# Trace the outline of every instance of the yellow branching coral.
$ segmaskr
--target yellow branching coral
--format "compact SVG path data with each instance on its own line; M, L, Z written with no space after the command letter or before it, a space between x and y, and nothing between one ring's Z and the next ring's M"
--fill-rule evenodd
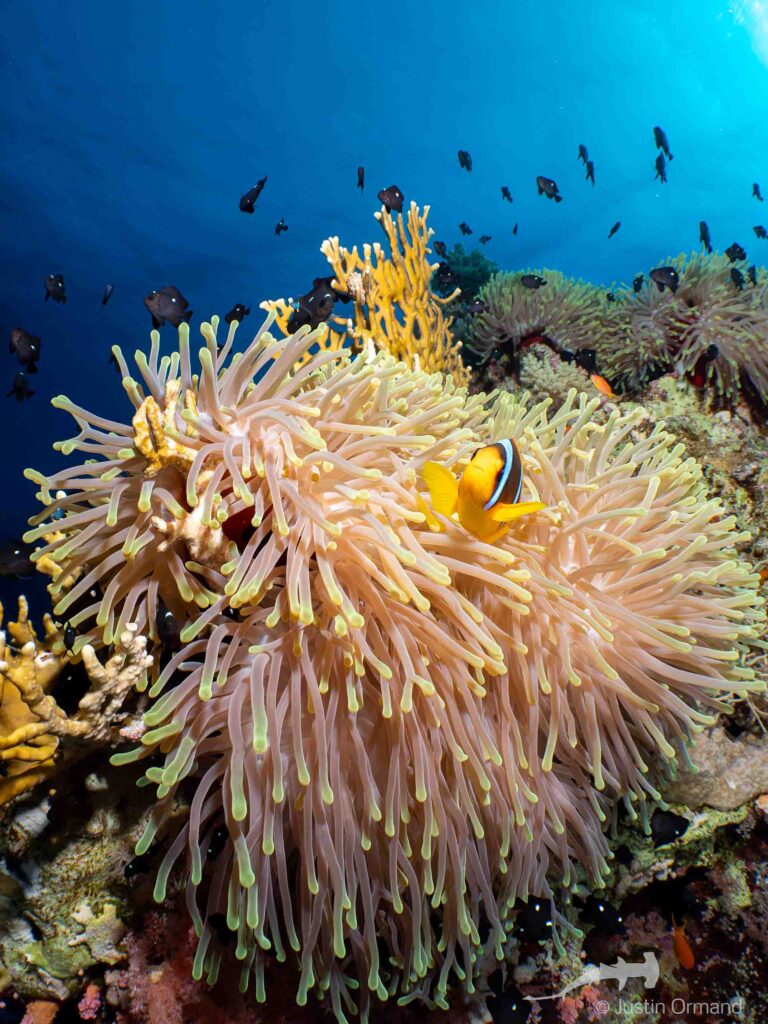
M375 215L387 236L389 256L380 243L364 244L362 257L355 246L351 251L341 246L338 237L328 238L320 248L333 269L338 289L349 294L353 302L353 316L347 321L338 317L336 323L346 324L348 337L359 344L371 337L378 348L412 364L415 357L424 371L451 373L460 385L468 384L469 374L460 357L461 342L454 340L450 330L452 319L444 314L443 308L459 291L446 298L440 298L429 289L430 280L438 265L429 263L429 240L433 233L427 226L428 205L421 211L413 201L405 219L401 213L395 217L384 208Z
M153 633L160 598L180 621L182 648L155 672L140 747L115 756L116 764L148 758L145 776L159 798L137 852L170 832L154 893L162 900L175 864L185 863L188 905L200 939L193 973L214 980L230 945L263 1000L270 958L294 960L302 1005L312 990L329 998L339 1022L393 996L446 1006L452 983L472 993L481 957L501 951L517 905L573 882L575 864L598 886L607 870L603 823L617 799L635 816L646 814L662 766L685 756L685 742L731 694L759 686L740 657L764 622L757 575L737 556L735 520L705 494L700 468L661 425L642 433L639 412L613 411L602 424L593 419L598 403L572 393L556 412L502 395L487 400L383 352L321 353L295 368L318 335L304 331L277 342L265 330L230 360L235 325L219 350L215 323L204 326L199 373L192 371L188 326L179 328L180 353L138 361L142 379L123 381L133 407L191 390L196 399L162 428L194 454L191 464L156 464L132 443L133 428L60 400L81 427L67 447L85 452L84 462L38 481L44 508L26 539L45 538L54 515L62 536L42 549L65 567L83 567L82 579L59 600L58 615L97 585L102 595L77 616L80 631L95 643L109 643L127 620ZM547 508L516 522L497 544L483 543L451 519L421 511L429 497L420 472L429 459L461 472L479 445L513 437L524 465L523 499L542 501ZM218 533L230 544L208 560L190 553L195 530L205 551ZM177 794L182 784L193 796L180 831ZM206 854L221 828L229 840L216 856Z
M115 655L102 666L91 646L85 645L81 652L91 686L80 702L76 712L68 717L49 692L67 661L60 633L50 616L44 616L45 639L40 640L30 622L25 598L19 597L18 621L8 623L4 631L0 631L0 762L5 770L0 782L0 805L27 791L59 769L61 740L86 741L89 748L115 739L115 722L121 718L121 709L127 695L139 684L151 662L144 650L147 641L136 635L136 626L130 626L120 638ZM3 618L3 610L0 604L0 626Z

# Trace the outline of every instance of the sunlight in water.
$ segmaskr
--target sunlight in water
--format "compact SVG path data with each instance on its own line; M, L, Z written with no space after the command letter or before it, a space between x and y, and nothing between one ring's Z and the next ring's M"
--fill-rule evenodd
M745 27L750 35L754 51L764 63L768 64L768 0L736 0L728 7L736 23Z

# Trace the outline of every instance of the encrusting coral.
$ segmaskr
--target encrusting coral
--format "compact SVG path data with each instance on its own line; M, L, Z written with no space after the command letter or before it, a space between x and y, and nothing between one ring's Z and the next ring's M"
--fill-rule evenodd
M736 553L735 519L705 493L699 467L663 427L638 431L641 410L593 419L599 402L572 393L554 414L504 393L489 400L368 345L362 354L320 352L294 370L318 332L275 341L264 327L244 351L232 356L237 322L219 348L216 319L201 326L200 372L193 373L187 324L179 329L179 351L160 359L158 333L133 380L118 348L114 350L134 412L131 424L99 417L61 397L53 403L73 416L81 432L59 448L88 455L82 463L37 480L44 506L27 541L60 533L36 553L81 578L58 593L55 615L66 615L96 587L100 595L71 617L89 644L110 644L132 622L156 639L160 602L179 622L181 648L155 667L141 745L114 758L116 764L147 758L146 781L157 786L158 801L136 853L179 822L178 787L196 779L186 821L170 840L154 889L161 901L176 862L186 862L187 902L199 939L193 973L214 980L229 946L263 1000L265 963L296 956L299 1004L313 991L328 996L339 1021L357 1010L365 1019L373 1000L424 998L446 1008L448 987L457 981L471 994L481 950L501 952L519 902L572 884L578 870L597 886L607 871L604 823L616 799L635 817L657 799L658 764L685 757L686 740L724 706L722 696L761 686L739 660L764 620L757 575ZM516 523L497 544L482 543L453 520L423 512L429 495L420 474L425 461L437 460L460 472L479 445L514 437L524 464L523 500L542 500L547 508Z
M452 318L442 311L460 293L456 288L443 298L430 288L430 282L439 264L430 264L428 244L433 232L427 225L428 205L422 210L412 201L406 219L401 212L396 218L384 207L375 214L387 237L390 252L388 256L380 243L364 244L362 258L355 246L351 251L341 246L338 237L329 238L320 246L335 276L334 289L352 301L352 316L332 315L328 325L321 325L315 334L313 346L301 354L302 363L309 361L316 351L340 351L346 348L356 355L369 339L379 349L411 363L416 359L423 370L451 373L460 385L468 384L469 373L460 356L461 343L451 333ZM292 302L280 299L263 302L260 307L274 315L277 327L286 335L291 333L290 322L294 309Z
M122 709L126 697L145 676L152 659L145 652L146 640L137 634L135 625L129 623L118 639L114 655L102 666L90 644L82 645L80 652L91 685L72 715L66 715L50 692L67 660L59 631L50 616L44 616L45 639L41 642L29 621L27 601L20 596L17 621L8 623L5 630L0 632L0 763L5 769L0 785L0 805L27 791L59 770L62 757L59 748L62 741L68 742L70 757L74 747L86 745L88 749L107 744L117 738L117 724L125 718ZM4 609L0 604L0 626Z

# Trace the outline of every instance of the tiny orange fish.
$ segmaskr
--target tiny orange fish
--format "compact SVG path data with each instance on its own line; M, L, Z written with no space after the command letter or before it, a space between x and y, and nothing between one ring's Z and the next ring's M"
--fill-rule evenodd
M598 391L607 397L612 398L616 397L608 381L597 373L592 373L590 377L592 383Z
M679 963L686 969L690 970L695 966L695 957L691 946L685 934L685 925L677 925L673 919L673 925L674 929L673 933L674 951Z

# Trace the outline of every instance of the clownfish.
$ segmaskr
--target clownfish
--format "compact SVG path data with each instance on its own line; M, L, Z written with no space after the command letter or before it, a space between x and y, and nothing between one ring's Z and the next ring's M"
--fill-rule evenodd
M442 515L451 516L457 513L461 526L481 540L492 543L506 532L510 521L545 508L540 501L519 502L522 486L522 461L516 445L510 438L480 448L476 451L459 479L446 466L430 461L423 466L422 476L428 488L433 509ZM432 516L430 526L436 526L438 522Z
M689 970L695 966L695 959L693 951L685 932L685 926L676 924L673 916L673 941L675 954L682 967Z

